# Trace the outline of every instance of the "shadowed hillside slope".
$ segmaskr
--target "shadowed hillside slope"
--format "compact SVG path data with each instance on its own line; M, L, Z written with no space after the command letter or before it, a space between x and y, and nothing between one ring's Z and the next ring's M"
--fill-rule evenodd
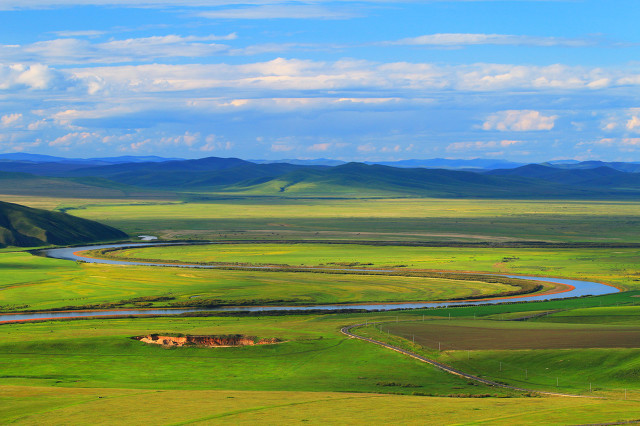
M125 233L117 229L90 220L79 218L63 213L36 209L0 201L0 247L9 246L31 247L54 244L58 245L84 243L122 239L129 237Z

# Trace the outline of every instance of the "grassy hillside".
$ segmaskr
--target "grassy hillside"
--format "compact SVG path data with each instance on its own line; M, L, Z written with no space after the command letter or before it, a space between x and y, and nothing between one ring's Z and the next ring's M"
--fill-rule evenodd
M236 159L222 159L213 157L197 160L175 161L156 163L121 164L117 165L76 170L72 174L76 176L97 176L127 185L149 188L166 188L192 190L197 190L223 187L241 182L260 183L301 168L312 168L316 166L302 166L283 163L263 164L256 164Z
M593 168L560 169L543 165L533 164L513 169L509 169L495 170L487 173L488 175L518 177L537 179L568 185L595 188L593 187L621 191L640 188L640 173L625 172L604 166Z
M155 198L173 196L174 194L157 190L153 191L94 177L56 178L40 176L27 173L5 172L0 171L0 194L5 195L33 196L38 197L76 198L95 199L109 199L133 197L144 198Z
M475 173L440 169L426 169L420 168L406 169L377 165L368 165L360 163L349 163L338 167L311 170L303 169L282 175L270 181L253 184L245 182L229 188L229 190L256 194L324 195L330 194L391 195L446 197L528 198L565 197L593 197L593 191L547 181L517 176L493 176Z
M246 196L309 197L339 197L343 198L388 197L484 198L491 199L640 199L640 173L630 173L634 165L630 163L614 163L590 164L582 168L563 168L546 165L532 164L516 168L500 169L484 173L458 170L394 167L379 164L349 163L331 167L327 166L281 163L258 164L234 158L209 157L195 160L151 161L82 167L78 164L62 163L0 162L0 194L45 195L49 189L64 197L88 197L98 187L102 198L127 196L146 191L169 191ZM404 162L405 166L421 162ZM34 174L13 173L27 171Z
M19 246L24 247L54 244L73 244L126 238L127 234L114 228L92 221L71 216L64 213L35 209L11 203L0 202L0 246Z

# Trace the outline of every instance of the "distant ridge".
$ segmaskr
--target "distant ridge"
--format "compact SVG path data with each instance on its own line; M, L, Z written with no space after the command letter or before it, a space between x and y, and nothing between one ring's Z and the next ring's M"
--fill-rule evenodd
M636 162L614 162L592 161L585 161L581 162L567 162L555 163L557 162L542 163L542 165L547 165L552 167L571 170L584 169L593 169L601 167L606 167L623 172L634 173L640 173L640 163Z
M574 196L584 191L561 185L518 177L493 176L470 172L439 169L411 168L401 168L379 165L369 165L361 163L349 163L336 167L312 170L302 169L280 176L275 179L252 186L235 185L231 190L241 190L257 194L268 194L283 193L303 195L321 194L326 195L332 194L339 195L352 194L420 196L443 197L456 197L467 198L480 196L494 198L525 196L529 198L535 196Z
M159 163L132 163L98 167L78 169L68 173L72 176L96 176L129 185L134 185L151 188L196 188L222 186L234 184L246 180L267 180L303 167L309 167L314 168L314 166L302 166L283 163L257 164L236 158L228 158L209 157L195 160L170 161Z
M593 168L572 168L568 169L551 167L544 165L533 164L513 169L501 170L494 170L487 173L488 175L501 176L516 176L528 178L540 179L566 185L596 188L619 189L619 190L633 188L640 189L640 174L624 172L605 166L600 165Z
M418 159L382 162L363 162L366 164L376 164L394 167L411 168L435 168L459 170L483 170L502 169L520 167L524 163L517 163L504 160L482 159L471 159L467 160L461 159L450 159L437 158L433 159L416 160Z
M155 156L127 156L109 157L87 158L70 158L28 153L7 153L3 154L0 154L0 161L20 161L36 163L51 163L53 162L79 164L113 164L137 162L158 162L180 160L180 158L167 158Z
M293 159L271 160L246 160L258 164L286 163L290 164L299 165L309 165L332 166L336 166L341 165L346 163L345 161L329 159L320 158L318 159Z
M50 245L64 245L124 239L129 237L125 233L117 229L89 220L75 217L64 213L48 211L0 201L0 247L12 246L27 247Z
M174 191L178 193L198 193L298 197L333 197L394 196L468 198L505 198L640 199L640 163L634 163L563 160L540 164L521 165L510 161L489 159L455 160L450 159L408 160L392 162L388 165L351 162L337 165L309 164L334 161L325 159L307 160L287 160L298 163L264 161L257 163L236 158L211 157L189 160L171 160L158 157L134 157L140 161L117 163L135 158L126 156L95 160L114 161L115 164L82 164L50 161L53 157L45 157L42 162L0 159L0 193L40 195L44 191L52 191L59 196L82 196L89 191L89 199L99 193L104 197L149 192L150 196L161 191Z

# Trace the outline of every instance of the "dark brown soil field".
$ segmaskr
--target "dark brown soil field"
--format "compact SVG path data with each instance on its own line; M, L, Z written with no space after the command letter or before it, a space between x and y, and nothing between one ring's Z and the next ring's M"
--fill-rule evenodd
M620 329L598 327L578 329L573 328L569 329L538 329L529 327L520 329L514 328L488 328L434 324L426 323L390 324L382 325L383 330L410 340L415 339L415 343L431 349L438 349L439 345L441 350L479 350L540 349L600 348L640 348L640 330Z

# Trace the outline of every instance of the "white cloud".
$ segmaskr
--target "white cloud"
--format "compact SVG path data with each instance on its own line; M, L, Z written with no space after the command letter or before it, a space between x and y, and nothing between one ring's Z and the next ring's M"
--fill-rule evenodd
M23 115L19 113L14 113L12 114L8 114L1 117L0 118L0 124L4 127L9 127L16 124L22 119Z
M246 19L250 20L259 19L346 19L357 16L355 13L348 11L307 4L285 4L281 5L273 5L255 6L207 11L196 14L201 17L215 19Z
M159 145L171 145L191 147L199 141L200 137L200 133L192 133L188 131L182 135L174 136L169 136L161 138L158 142Z
M0 150L5 151L22 152L30 150L34 148L40 147L42 145L42 141L38 140L31 142L22 142L10 141L6 142L0 134Z
M205 144L199 147L198 149L203 152L220 151L227 151L232 149L236 145L232 142L227 141L219 140L220 138L213 134L209 134L205 140Z
M605 117L600 124L600 128L608 132L620 131L624 132L624 130L631 132L640 132L640 108L629 108L622 110L616 110L607 113Z
M40 130L46 127L48 123L46 119L42 119L31 123L27 126L28 130L33 131Z
M94 43L84 39L70 38L63 38L38 42L9 51L5 45L6 56L13 56L20 60L34 57L43 62L61 64L94 63L142 62L161 58L184 57L202 57L228 51L229 46L212 42L223 40L233 40L238 37L234 32L226 35L192 36L169 35L119 40L111 40L106 42Z
M429 46L450 47L454 47L474 45L504 45L527 46L555 46L584 47L593 45L594 43L588 40L582 39L570 39L554 37L547 37L520 35L496 34L466 33L439 33L403 39L390 42L385 42L382 44L394 45Z
M549 130L553 129L557 115L549 116L543 116L539 111L529 110L508 110L499 112L488 117L482 126L482 130L515 131L536 131Z
M557 65L545 67L490 64L447 66L422 63L376 63L365 61L344 60L332 62L278 58L270 61L236 65L218 64L164 65L160 64L82 68L71 69L74 76L87 84L103 87L112 87L140 92L190 91L220 88L251 90L256 94L261 90L285 91L290 90L312 91L317 90L367 89L382 93L395 90L412 91L424 90L433 91L449 90L483 92L517 90L553 91L562 90L593 90L592 82L603 81L603 74L611 74L607 79L614 85L614 71ZM393 98L380 96L376 102L392 102ZM358 98L341 95L338 99L347 99L351 102Z
M0 64L0 90L7 90L19 88L26 88L38 90L53 88L61 77L60 73L42 64L34 64L30 65L20 64L14 64L10 65Z
M271 145L271 151L276 152L285 152L292 151L296 147L291 145L283 143L275 143Z
M73 132L57 138L47 144L50 146L65 147L81 145L91 142L99 142L102 138L100 134L96 132Z
M106 31L90 30L85 30L81 31L56 31L51 33L61 37L95 37L106 34Z
M463 142L459 142L451 143L446 147L446 151L453 152L459 151L480 150L508 147L514 145L518 144L523 143L523 141L513 140L503 140L499 141L485 141Z
M240 4L254 4L277 3L277 0L182 0L138 0L134 2L127 0L27 0L0 0L0 10L44 9L48 9L58 7L85 6L115 6L135 8L158 7L205 7Z
M385 146L380 149L380 152L385 153L395 153L403 151L400 145L396 145L394 146Z
M626 123L626 125L625 127L629 130L634 130L639 127L640 127L640 119L637 115L633 115Z
M613 146L640 146L640 138L603 138L590 142L583 142L578 145L585 145L592 144L596 145Z
M377 150L377 149L373 144L369 143L367 144L360 145L357 147L357 151L365 153L378 151Z
M333 144L331 143L318 143L312 145L307 148L308 151L318 152L322 152L327 151L331 148Z
M160 7L158 8L173 7L181 8L192 7L209 7L236 6L248 6L252 5L257 6L274 7L280 5L279 7L291 6L305 6L307 2L293 2L289 0L138 0L134 2L130 0L18 0L0 0L0 10L44 9L48 9L56 7L87 6L113 6L135 8ZM379 3L379 0L363 0L358 3ZM316 0L312 3L334 3L330 0Z

